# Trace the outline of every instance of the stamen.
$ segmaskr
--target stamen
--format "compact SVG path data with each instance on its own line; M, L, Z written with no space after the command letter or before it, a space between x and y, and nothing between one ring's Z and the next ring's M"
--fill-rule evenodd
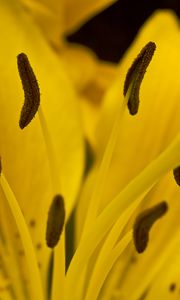
M22 53L17 56L17 61L18 69L22 84L24 92L24 96L25 98L20 117L19 125L21 129L22 129L28 125L31 121L35 115L38 109L40 102L40 92L37 80L32 68L29 62L27 55L23 53Z
M154 53L156 46L154 42L149 42L141 51L137 57L128 71L126 77L124 85L124 96L126 96L128 92L128 99L127 103L130 114L133 115L137 114L139 106L139 93L141 84L147 69L150 63Z
M88 263L91 256L100 242L113 225L118 219L121 213L131 205L137 199L146 195L159 180L163 176L168 172L173 169L178 165L180 165L180 135L177 136L165 151L163 152L153 161L137 176L114 198L94 221L89 229L81 240L75 254L72 259L66 274L66 293L65 298L66 300L71 299L74 292L75 286L77 289L77 283L76 281L77 273L81 273L83 269ZM138 297L137 298L132 300L136 300Z
M51 296L51 300L56 300L57 298L62 299L63 299L64 295L65 275L65 235L63 230L62 229L62 234L60 242L54 251L54 264L52 278ZM51 175L52 185L54 191L54 195L59 194L60 186L60 179L56 155L56 151L52 140L43 111L41 106L40 105L38 112L39 118L46 147L49 163ZM61 289L59 289L59 282L61 282ZM59 265L61 265L61 267L59 270Z
M58 242L63 229L65 218L65 217L64 198L60 195L56 195L54 198L49 210L47 225L46 234L46 238L47 246L51 248L54 248L57 244Z
M143 212L136 218L134 226L133 233L134 242L137 252L140 253L144 252L147 246L149 238L149 232L154 223L166 213L168 209L167 203L164 201L155 206L149 209L148 209Z
M174 178L177 184L180 186L180 167L178 167L173 170Z

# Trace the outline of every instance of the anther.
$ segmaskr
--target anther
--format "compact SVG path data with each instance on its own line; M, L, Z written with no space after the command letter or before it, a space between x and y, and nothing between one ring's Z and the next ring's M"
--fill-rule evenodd
M135 247L138 253L143 253L146 248L148 244L149 238L149 232L154 223L166 213L168 209L168 204L164 201L155 206L146 210L139 215L136 219L134 225L133 232L133 236Z
M56 195L53 200L49 210L47 225L46 232L46 242L48 247L53 248L56 246L59 240L63 229L65 218L65 213L64 200L62 196L60 195Z
M177 184L180 186L180 167L178 167L174 169L173 172L174 178Z
M127 103L130 114L133 115L137 114L139 107L139 93L141 84L147 69L152 59L156 46L154 42L149 42L143 47L141 51L137 57L134 61L127 73L124 85L124 97L129 91Z
M28 125L31 121L35 115L38 109L40 102L40 92L37 80L32 68L29 62L27 55L23 53L22 53L17 56L17 61L18 69L22 84L24 92L24 98L25 96L24 103L21 113L19 123L20 128L22 129Z

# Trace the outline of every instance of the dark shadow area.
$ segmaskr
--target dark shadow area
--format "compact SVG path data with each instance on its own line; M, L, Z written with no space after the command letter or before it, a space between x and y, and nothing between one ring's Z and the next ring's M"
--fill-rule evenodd
M114 4L110 7L99 14L89 21L82 27L76 32L67 38L69 42L73 42L82 44L92 49L101 59L114 62L118 62L121 57L134 38L138 30L147 18L152 14L154 10L161 8L165 9L168 8L173 9L180 17L180 0L140 0L136 1L130 0L119 0Z

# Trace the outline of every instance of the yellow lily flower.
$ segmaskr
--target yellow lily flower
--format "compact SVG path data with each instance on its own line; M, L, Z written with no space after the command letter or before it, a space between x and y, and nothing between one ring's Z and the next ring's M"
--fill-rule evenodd
M0 91L2 117L1 120L1 155L4 175L16 198L23 213L31 235L37 256L37 262L41 267L41 272L44 285L47 280L47 268L49 268L49 260L50 252L46 245L45 238L44 238L49 207L55 193L61 192L66 200L66 218L68 219L73 207L79 189L84 167L84 146L80 112L78 104L78 99L73 86L65 70L62 62L52 50L44 38L32 19L17 1L2 1L0 11L2 18L1 34L3 42L1 46L1 68L2 72L1 81L1 93ZM41 100L48 129L49 134L51 138L49 142L47 131L43 134L37 117L32 123L32 126L26 128L22 131L18 126L19 116L23 101L23 92L19 78L16 61L16 56L22 52L26 53L36 71L36 74L41 86ZM17 230L13 223L8 221L7 225L7 229L10 227L12 231L12 247L18 243L17 250L14 255L20 258L20 262L23 267L24 259L22 255L22 244L18 240ZM48 142L48 147L50 150L53 144L55 154L51 155L51 149L50 152L50 162L54 173L50 176L49 163L47 157L47 148L44 142L44 134ZM16 283L18 294L16 295L17 299L22 299L22 285L17 278ZM57 190L57 170L61 170L59 177L60 185ZM28 274L24 274L24 281ZM13 264L11 273L13 273L14 266ZM13 276L18 278L21 275ZM5 215L2 220L6 219Z
M60 1L54 0L50 2L46 0L19 0L30 12L34 17L37 22L48 40L52 42L55 46L62 43L63 35L74 31L78 28L82 26L82 24L102 10L109 6L117 0L88 0L85 2L81 0L77 0L75 3L73 0L64 1Z
M142 299L171 299L173 290L174 298L178 297L178 266L179 257L173 254L179 242L179 233L177 217L179 210L178 196L179 190L170 172L162 178L160 174L166 164L170 162L170 156L158 166L159 170L153 167L153 162L157 163L157 157L162 157L163 150L171 143L179 132L179 97L178 80L180 70L177 65L179 58L179 24L173 14L165 11L156 13L145 25L128 51L119 66L116 79L105 95L100 120L96 130L96 149L97 157L96 162L83 187L81 198L78 204L77 223L77 241L78 249L75 257L71 263L71 268L79 266L78 256L82 255L82 245L89 231L88 250L88 259L92 248L93 256L88 263L90 271L87 277L86 300L95 299ZM150 41L155 41L157 49L143 81L140 93L140 102L139 111L136 116L130 116L122 98L123 80L126 76L127 70L136 55ZM134 220L138 212L165 199L168 203L169 209L167 216L161 222L158 227L153 228L151 243L143 255L137 255L131 242L132 238L131 232ZM151 187L146 190L148 179L144 172L154 170L158 176ZM101 226L101 239L108 232L105 240L96 250L98 237ZM144 184L144 193L138 192ZM168 271L165 274L163 268ZM93 237L90 240L90 233ZM127 251L123 252L126 247Z
M1 48L1 98L0 102L2 115L0 126L2 133L0 138L2 163L0 181L0 192L2 201L0 250L1 254L0 285L0 296L2 300L16 299L61 300L122 299L139 299L143 296L149 299L169 299L173 292L176 296L179 257L177 252L180 242L177 216L179 207L178 202L178 188L170 171L180 166L180 140L178 118L178 92L179 30L176 19L170 12L159 13L150 19L122 61L117 71L117 77L107 91L103 100L101 115L96 133L99 139L93 139L97 157L95 164L85 183L81 183L84 166L84 152L83 133L79 108L79 98L61 57L54 52L27 11L23 10L21 4L14 0L8 1L2 0L0 10L3 21L1 28L2 43ZM135 116L129 116L127 108L127 102L136 87L136 81L142 71L137 61L124 98L122 94L124 78L131 63L140 51L151 40L157 44L157 51L149 67L142 84L139 113ZM64 223L72 211L80 187L81 191L76 218L77 236L77 247L66 273L65 268ZM22 105L23 93L19 78L20 75L25 95L25 105L21 114L20 127L24 128L24 120L29 122L36 113L35 119L22 130L18 127L20 109ZM170 209L167 214L152 230L148 246L149 231L155 221L165 214L169 205ZM76 17L67 27L68 31L88 14L82 12L77 23ZM149 56L149 47L141 52L140 63ZM15 60L18 54L18 70ZM78 1L80 11L82 1ZM162 76L166 70L166 77ZM169 102L169 90L171 97Z

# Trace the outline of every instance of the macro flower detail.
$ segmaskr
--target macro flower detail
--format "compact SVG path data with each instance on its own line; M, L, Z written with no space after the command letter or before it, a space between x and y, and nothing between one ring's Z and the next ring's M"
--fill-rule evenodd
M180 104L179 100L180 52L179 23L171 11L156 12L144 25L119 64L109 67L106 62L102 62L87 49L76 46L71 47L63 38L63 33L79 26L81 22L113 1L88 1L89 6L85 7L81 0L77 1L76 13L71 22L63 22L55 17L65 9L56 0L48 5L43 1L28 1L2 0L0 8L3 24L0 29L3 42L1 46L1 69L0 110L2 114L0 121L0 141L2 162L0 180L1 209L0 214L0 299L5 300L128 300L149 300L178 298L179 294L180 259L178 250L180 245L179 212L179 188L172 175L173 169L178 183L180 160L180 131L179 118ZM86 151L85 139L93 152L93 163L85 173L85 165L89 159ZM25 100L20 118L20 129L18 125L23 96ZM69 1L67 7L73 7L73 1ZM18 67L15 61L18 54Z

